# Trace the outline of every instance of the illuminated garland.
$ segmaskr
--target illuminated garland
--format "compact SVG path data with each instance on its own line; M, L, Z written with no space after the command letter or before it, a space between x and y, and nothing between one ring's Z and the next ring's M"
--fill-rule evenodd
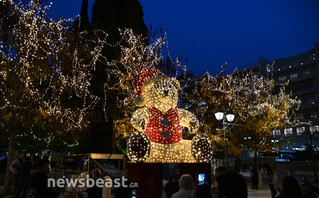
M107 80L116 79L114 83L105 82L104 86L105 98L107 99L108 94L113 93L109 90L119 90L120 93L115 104L119 112L124 115L124 118L130 118L132 113L135 109L135 97L133 93L132 80L134 72L142 65L151 65L157 68L157 69L163 66L164 58L165 57L173 61L171 63L175 69L175 72L171 75L177 76L179 71L184 72L186 71L186 66L182 64L178 58L172 59L168 50L168 40L166 34L153 40L150 39L150 44L144 41L150 38L145 38L141 35L136 35L132 29L119 29L121 37L121 40L117 43L113 45L106 44L115 47L119 46L121 50L120 60L107 62L108 68L106 66ZM106 116L109 115L108 110L110 101L104 100L104 111ZM123 115L117 117L119 118L123 117ZM106 121L110 118L106 117Z
M271 142L269 137L275 128L283 128L287 126L294 126L307 123L299 122L294 113L299 109L300 101L285 89L288 83L284 84L276 84L270 72L266 77L260 76L251 71L245 71L239 72L235 70L232 74L224 75L212 76L208 73L200 77L185 81L187 86L195 88L192 92L182 92L182 98L188 102L190 108L195 109L196 114L201 121L201 126L200 130L204 132L217 143L221 145L226 144L223 140L223 130L215 130L221 127L214 117L214 113L221 110L234 113L236 116L235 122L230 128L229 135L232 139L229 145L229 149L238 154L242 151L242 144L252 149L252 143L255 142L254 147L263 151L277 147ZM244 141L244 137L250 137L255 139L249 141ZM267 70L271 71L273 64L267 66Z
M192 143L196 146L191 146L192 142L189 140L182 140L182 127L187 127L190 133L196 133L199 127L199 123L196 117L191 112L177 108L179 83L176 79L164 75L154 67L145 66L140 68L134 72L133 81L134 90L137 97L137 105L143 108L138 109L133 113L131 121L136 130L143 131L146 137L143 144L139 143L140 147L137 147L135 141L128 141L128 154L131 160L138 162L141 160L140 153L151 153L149 158L142 156L143 161L149 162L170 163L195 162L197 161L202 162L209 161L211 157L212 146L211 141L207 136L200 136L206 140L204 141L198 141L198 136L196 136ZM145 146L148 137L151 142L151 148ZM130 139L136 139L138 135L134 134ZM131 149L135 146L135 150Z
M89 111L93 109L99 98L90 92L91 81L92 77L91 73L95 68L96 62L104 59L101 55L102 48L106 44L105 39L107 35L101 31L95 31L87 38L88 32L73 33L69 26L73 19L63 20L64 19L53 20L47 16L47 11L51 5L41 8L40 2L31 0L29 4L23 5L22 3L16 4L9 0L7 1L1 1L2 6L9 5L8 10L10 16L1 19L1 24L5 24L10 17L17 19L7 32L10 39L7 41L1 39L0 51L5 52L1 63L0 72L0 104L1 116L4 122L20 122L32 124L37 117L41 117L48 120L67 131L77 131L82 130L90 124L87 119ZM76 101L78 105L67 105L68 101ZM10 117L10 113L15 115L15 117Z
M205 135L203 134L199 134L194 137L192 141L192 154L194 158L195 159L200 162L208 162L213 156L212 149L213 147L212 140Z
M135 132L129 139L127 145L127 152L132 154L128 155L129 159L136 162L142 162L148 159L148 156L149 158L151 148L150 147L150 141L148 137L145 133L139 132Z

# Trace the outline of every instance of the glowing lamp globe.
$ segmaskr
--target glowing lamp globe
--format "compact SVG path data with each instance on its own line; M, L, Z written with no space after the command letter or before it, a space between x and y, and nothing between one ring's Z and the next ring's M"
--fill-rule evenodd
M215 113L215 116L217 120L222 120L224 116L224 113L222 112L219 112Z
M235 115L233 114L228 114L227 113L226 118L228 122L233 122L233 121L235 117Z

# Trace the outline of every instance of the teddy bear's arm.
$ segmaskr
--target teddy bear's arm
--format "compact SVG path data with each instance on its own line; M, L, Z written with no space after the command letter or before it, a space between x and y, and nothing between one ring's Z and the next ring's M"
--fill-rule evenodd
M199 127L199 123L198 120L195 115L188 111L183 109L178 109L180 124L182 125L180 126L187 127L190 133L196 133Z
M137 109L133 114L131 120L131 124L132 122L133 127L139 131L144 132L148 121L149 119L149 112L147 108L145 107L143 108Z

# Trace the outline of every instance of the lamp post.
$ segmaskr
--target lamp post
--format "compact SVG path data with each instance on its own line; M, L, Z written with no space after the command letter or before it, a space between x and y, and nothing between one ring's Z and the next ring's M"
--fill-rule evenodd
M228 114L218 111L220 112L216 112L215 115L216 119L220 121L222 120L223 129L224 135L225 147L224 151L225 149L225 155L226 165L227 169L229 166L228 161L227 148L228 150L227 143L228 139L227 138L227 133L226 131L229 124L230 126L230 122L234 122L233 121L235 117L235 115L230 113Z
M308 136L309 137L310 141L310 146L312 157L314 173L314 183L318 183L319 182L318 177L318 176L315 165L315 160L316 160L314 152L313 143L313 138L317 139L319 136L319 132L315 132L311 133L309 129L309 131L302 132L304 133L302 134L305 140L307 140Z

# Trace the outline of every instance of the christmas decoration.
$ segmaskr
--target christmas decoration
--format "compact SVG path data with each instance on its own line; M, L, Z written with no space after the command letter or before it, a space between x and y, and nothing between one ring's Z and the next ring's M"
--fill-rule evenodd
M179 83L175 78L171 78L165 75L154 67L144 66L135 71L133 77L133 85L136 98L136 103L140 108L133 113L131 121L135 129L144 133L150 139L150 147L143 146L142 151L130 149L128 151L128 155L132 161L139 161L136 159L141 159L140 152L148 153L150 148L150 155L148 159L144 158L148 162L176 163L179 162L196 162L196 160L201 162L209 160L211 156L210 152L212 148L211 140L206 136L201 136L207 142L205 143L196 144L199 142L195 140L196 146L192 147L192 142L189 140L183 140L182 127L188 128L189 133L196 133L199 127L199 123L196 117L191 112L177 108ZM133 148L132 141L128 141L128 148ZM205 150L206 157L200 154ZM193 157L192 153L196 156L201 156L195 158ZM194 139L198 138L196 135Z
M89 38L87 32L74 32L69 25L73 20L58 19L54 21L46 14L51 5L42 6L40 1L32 0L27 4L15 2L11 0L0 0L0 6L1 13L0 22L0 111L0 119L1 129L9 135L8 165L13 161L15 150L16 138L29 138L36 142L45 140L49 145L53 137L62 137L58 133L71 133L82 131L89 125L88 118L89 113L99 101L99 98L90 91L92 74L97 62L105 60L100 54L105 44L106 33L100 31L92 31ZM5 187L4 192L8 194L10 173L7 168ZM47 128L51 129L52 134L48 132Z
M121 36L121 41L115 45L120 45L121 53L120 60L109 62L110 67L106 67L106 72L108 81L104 87L105 99L103 107L106 120L113 119L114 123L113 132L113 147L120 152L126 153L126 141L125 139L132 135L133 129L132 123L130 121L133 113L136 109L136 104L137 100L134 93L134 89L132 85L133 73L142 65L151 65L169 76L177 76L185 71L186 67L182 63L179 58L173 59L170 55L168 48L168 41L166 33L157 37L146 38L141 35L135 34L132 29L119 29Z
M137 162L142 162L146 160L149 157L150 153L150 141L148 137L145 133L139 132L135 132L129 139L127 145L127 149L128 153L132 153L133 154L129 156L132 158L130 159Z
M190 108L194 109L197 116L202 124L199 130L206 133L213 141L214 147L214 152L218 153L218 147L223 148L226 143L224 137L224 131L219 129L222 127L213 114L221 110L235 114L236 118L227 131L228 143L228 154L235 154L239 155L244 148L250 149L256 152L275 152L278 148L280 144L272 142L270 137L274 130L295 126L309 124L301 122L297 119L295 112L299 110L300 100L292 95L292 93L287 92L285 88L289 83L277 84L273 78L271 72L274 64L269 64L267 67L267 76L260 76L252 71L244 71L238 72L236 69L233 73L226 75L220 74L216 76L212 76L208 73L202 76L192 79L186 79L185 86L192 88L191 91L182 92L181 96Z
M200 135L195 136L192 141L192 154L194 158L195 159L200 162L204 162L207 161L212 158L212 154L211 148L213 147L212 142L212 140L207 137L207 136L203 134L198 134Z

